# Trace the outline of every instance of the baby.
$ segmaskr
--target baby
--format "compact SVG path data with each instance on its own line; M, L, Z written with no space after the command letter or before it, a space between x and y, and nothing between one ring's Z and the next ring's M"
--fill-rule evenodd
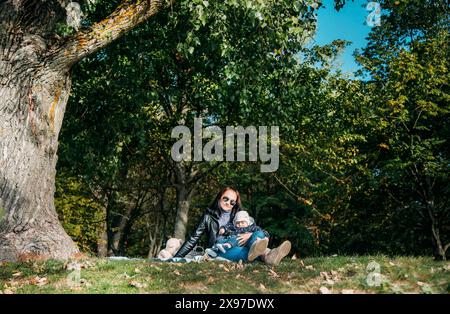
M269 234L255 224L253 218L249 216L248 211L240 211L236 213L234 220L234 224L231 222L224 226L220 227L219 231L219 235L214 246L210 249L206 249L205 251L209 256L213 258L217 257L219 251L225 253L233 247L239 246L238 239L238 235L245 233L253 233L258 231L263 232L266 236Z

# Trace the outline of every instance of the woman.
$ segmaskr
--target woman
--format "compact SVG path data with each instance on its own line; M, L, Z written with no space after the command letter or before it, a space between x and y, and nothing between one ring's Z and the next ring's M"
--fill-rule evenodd
M202 235L206 233L208 240L207 246L210 248L214 245L218 236L219 228L226 225L230 221L232 222L237 212L241 210L241 199L238 191L231 187L227 187L218 193L213 203L204 213L192 236L183 244L174 257L183 257L191 251L197 243ZM269 234L253 233L239 234L238 241L240 246L234 247L228 251L224 257L232 261L252 261L259 257L268 265L278 265L283 257L287 255L291 248L291 243L288 241L283 242L279 247L272 249L267 249L268 238Z

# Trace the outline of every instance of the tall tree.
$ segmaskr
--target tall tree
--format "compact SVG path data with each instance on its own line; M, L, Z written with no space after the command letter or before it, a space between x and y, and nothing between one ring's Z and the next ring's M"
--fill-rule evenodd
M0 260L14 261L24 254L56 258L66 258L79 251L76 246L60 225L54 208L55 168L57 157L58 138L71 86L70 68L78 61L107 45L122 35L158 12L165 4L161 1L123 1L108 17L87 27L80 28L75 34L67 38L56 37L57 27L67 19L66 9L70 1L64 0L35 1L31 0L7 0L0 3L0 169L0 206L4 213L0 225Z
M450 239L446 231L450 226L449 192L448 188L450 156L448 146L449 131L448 116L450 112L449 101L449 77L448 73L450 57L449 42L449 23L450 12L447 1L440 0L430 1L408 0L410 1L383 1L385 13L382 17L382 25L371 32L368 45L358 58L366 71L373 77L373 85L376 89L373 96L373 102L377 104L381 128L377 132L385 147L386 151L378 157L376 169L377 176L384 181L382 185L396 206L391 206L393 214L404 213L409 217L416 217L415 224L420 224L422 233L427 232L434 246L435 256L445 260L450 246Z

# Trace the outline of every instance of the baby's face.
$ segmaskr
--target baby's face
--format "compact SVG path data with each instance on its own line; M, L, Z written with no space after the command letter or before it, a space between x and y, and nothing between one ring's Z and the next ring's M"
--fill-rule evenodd
M236 227L240 228L247 227L248 227L248 223L245 221L237 221L236 223Z

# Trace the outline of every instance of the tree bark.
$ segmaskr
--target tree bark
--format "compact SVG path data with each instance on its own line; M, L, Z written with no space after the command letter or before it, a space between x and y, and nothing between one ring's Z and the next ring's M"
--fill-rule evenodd
M446 252L449 246L444 245L441 238L439 224L439 220L437 216L435 204L435 199L433 191L430 177L425 175L424 186L425 184L426 189L424 189L424 200L427 211L430 218L431 226L432 237L436 252L441 260L446 261Z
M173 169L176 181L174 185L176 192L176 216L174 232L174 237L185 241L188 219L188 215L192 196L197 187L207 175L209 173L222 164L221 162L215 164L211 166L205 165L194 166L192 162L188 163L180 162L173 162Z
M0 222L0 261L17 261L25 257L66 259L78 252L76 245L63 229L58 219L54 205L54 197L58 139L71 86L70 69L75 62L105 46L115 39L156 13L161 9L160 1L126 1L106 19L66 40L58 39L55 33L57 23L65 20L65 11L60 5L63 1L4 0L0 5L0 212L4 212Z
M176 189L177 193L176 192L177 202L177 213L175 223L174 233L174 237L185 241L188 219L188 217L193 189L189 189L186 185L178 185Z
M98 231L97 250L97 256L100 257L107 257L108 249L108 240L107 219L107 208L106 206L102 206L102 221L100 227Z
M54 205L54 199L58 138L71 84L69 73L63 68L47 68L33 67L21 54L32 54L39 43L26 45L27 51L22 51L27 38L22 38L19 44L9 46L9 53L2 52L0 67L0 150L2 154L0 165L0 205L6 213L0 224L0 260L14 261L25 255L35 255L52 258L67 258L78 251L74 243L65 233L58 220Z
M110 240L110 245L108 255L121 255L121 243L123 235L127 222L130 218L133 210L134 210L135 206L134 204L130 204L126 209L123 214L118 214L113 225L111 232L112 232L112 236Z

